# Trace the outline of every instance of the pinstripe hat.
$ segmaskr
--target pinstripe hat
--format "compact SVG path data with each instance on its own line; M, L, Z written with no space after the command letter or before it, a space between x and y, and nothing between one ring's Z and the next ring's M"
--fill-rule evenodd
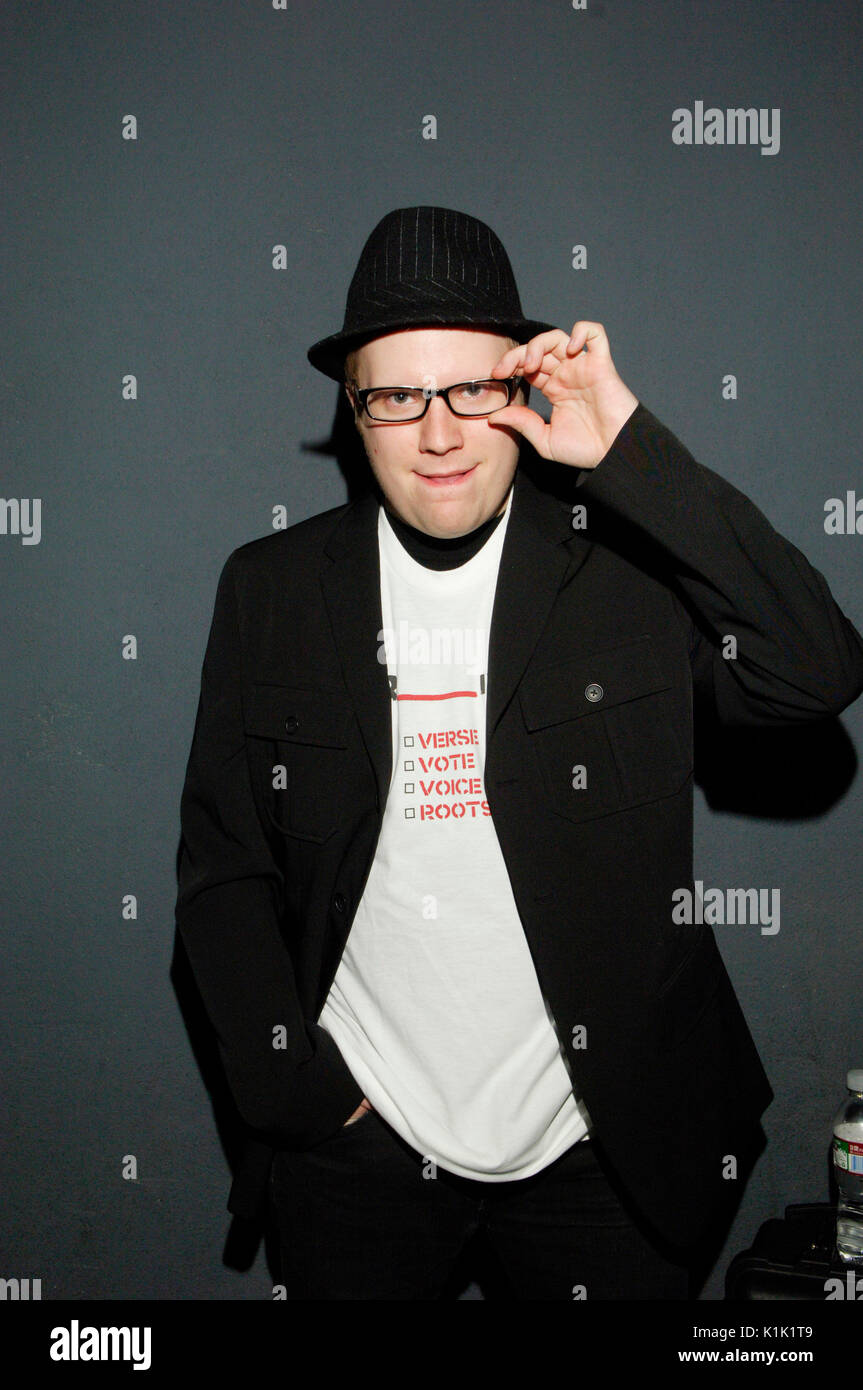
M397 330L432 325L486 328L522 342L556 325L524 318L511 264L500 239L486 224L464 213L439 207L421 206L394 210L383 217L367 239L348 290L342 331L320 340L307 350L308 361L317 369L339 382L343 381L345 355L366 340Z

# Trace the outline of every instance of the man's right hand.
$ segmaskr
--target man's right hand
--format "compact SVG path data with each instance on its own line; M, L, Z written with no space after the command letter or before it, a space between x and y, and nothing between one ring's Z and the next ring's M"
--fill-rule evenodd
M361 1104L348 1120L344 1124L342 1127L346 1127L360 1118L368 1111L372 1110L373 1108L366 1098L363 1098Z

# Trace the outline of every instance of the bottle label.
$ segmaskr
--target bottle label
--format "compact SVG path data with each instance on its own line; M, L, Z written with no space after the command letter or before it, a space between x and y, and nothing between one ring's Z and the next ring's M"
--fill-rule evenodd
M849 1141L833 1137L833 1159L836 1166L855 1174L863 1174L863 1142Z

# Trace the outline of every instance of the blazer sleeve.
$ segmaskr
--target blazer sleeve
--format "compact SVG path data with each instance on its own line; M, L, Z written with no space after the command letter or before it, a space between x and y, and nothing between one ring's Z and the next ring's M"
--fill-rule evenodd
M690 611L691 662L696 695L710 704L721 723L728 725L778 725L839 714L863 692L863 639L835 602L825 578L792 543L776 532L756 505L728 481L695 460L680 440L639 402L603 460L579 479L580 501L596 500L647 534L661 548ZM723 637L736 637L736 659L723 656Z
M329 1032L303 1017L291 959L280 931L284 892L283 874L272 853L254 803L242 715L242 654L235 575L236 551L222 569L204 661L196 720L181 800L181 838L176 924L217 1040L229 1087L243 1120L278 1145L303 1149L335 1132L360 1104L363 1094Z

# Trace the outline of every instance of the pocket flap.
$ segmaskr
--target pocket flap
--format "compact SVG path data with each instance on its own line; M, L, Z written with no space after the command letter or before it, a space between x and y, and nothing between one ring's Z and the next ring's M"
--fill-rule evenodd
M573 719L671 687L673 681L661 671L651 636L646 635L605 650L595 651L537 670L531 670L519 689L519 697L527 728L533 730Z
M280 685L255 683L244 702L244 726L247 732L256 736L296 743L343 748L347 746L349 725L352 715L352 707L343 692Z

